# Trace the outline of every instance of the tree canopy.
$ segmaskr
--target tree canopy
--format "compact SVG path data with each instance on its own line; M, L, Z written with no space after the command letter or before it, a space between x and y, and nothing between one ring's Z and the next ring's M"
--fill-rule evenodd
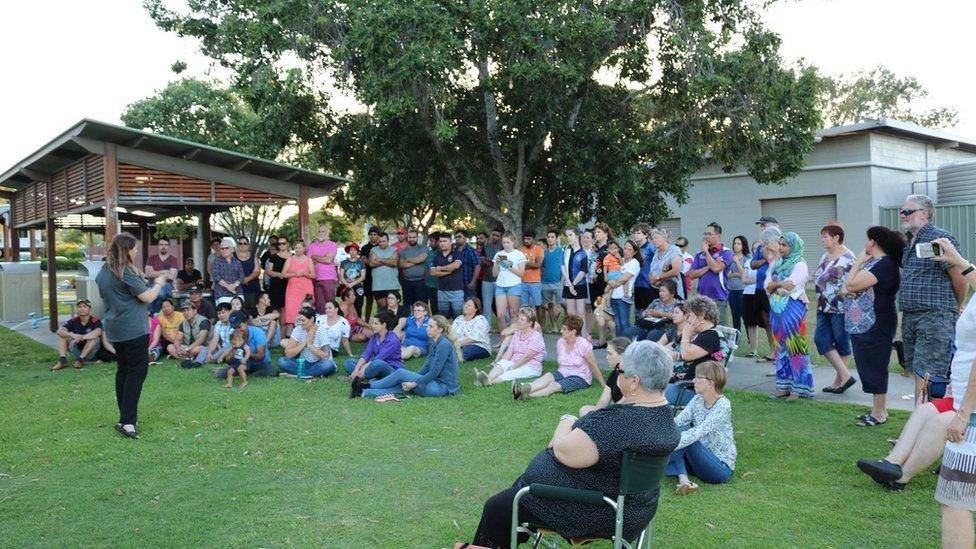
M956 125L958 115L956 109L951 107L936 107L926 110L918 109L917 104L928 96L928 92L914 76L900 76L884 66L879 66L871 70L834 77L823 77L820 107L827 125L843 125L855 123L868 119L891 118L934 128L945 128Z
M745 169L759 182L778 183L798 171L821 123L815 104L819 84L814 69L786 67L779 54L779 38L761 26L754 3L744 0L467 1L327 0L196 0L180 12L169 9L163 0L147 0L147 10L161 28L201 39L202 51L233 71L236 85L248 84L255 72L277 72L300 63L307 83L332 79L366 107L365 113L336 115L330 140L305 142L322 168L344 167L356 180L347 201L410 210L426 199L428 208L459 207L477 219L520 232L524 226L540 227L552 219L598 217L618 226L666 217L666 196L684 200L689 176L708 161L719 162L726 170Z

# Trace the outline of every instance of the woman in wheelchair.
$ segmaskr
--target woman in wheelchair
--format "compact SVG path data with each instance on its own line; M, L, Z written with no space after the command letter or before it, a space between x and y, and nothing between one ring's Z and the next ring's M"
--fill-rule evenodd
M547 448L538 453L512 487L493 496L486 501L473 544L500 549L510 547L513 499L521 488L537 483L569 488L595 490L612 499L617 498L622 453L632 451L649 456L668 456L678 444L680 436L663 391L671 375L672 363L670 354L661 344L645 341L628 345L623 358L623 370L615 380L623 395L618 404L593 411L578 419L568 414L561 418ZM614 532L615 513L609 505L541 498L531 494L523 495L519 505L519 521L554 531L567 539L587 536L610 537ZM634 540L648 524L656 511L659 489L627 495L624 508L623 538ZM527 534L520 534L519 542L529 539Z
M733 432L730 400L723 395L726 378L725 366L715 361L707 361L697 366L694 382L695 395L675 420L681 432L681 440L676 450L671 454L665 475L678 477L677 493L682 496L698 491L698 485L690 481L689 473L710 484L726 483L731 480L737 454Z
M681 322L681 332L674 344L673 354L674 358L674 373L665 393L668 400L674 406L684 406L694 396L691 390L681 390L679 382L693 380L697 365L710 360L724 361L721 336L715 328L718 322L718 310L714 300L704 296L695 296L685 302L682 306L675 309L675 323Z

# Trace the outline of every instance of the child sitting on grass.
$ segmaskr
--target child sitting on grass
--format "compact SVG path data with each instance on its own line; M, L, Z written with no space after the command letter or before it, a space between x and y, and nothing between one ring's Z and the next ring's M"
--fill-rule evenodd
M238 375L241 379L241 383L240 388L243 389L247 384L247 364L250 357L250 351L246 344L241 334L235 330L231 336L231 351L227 354L229 366L227 372L227 382L223 388L233 388L233 376Z

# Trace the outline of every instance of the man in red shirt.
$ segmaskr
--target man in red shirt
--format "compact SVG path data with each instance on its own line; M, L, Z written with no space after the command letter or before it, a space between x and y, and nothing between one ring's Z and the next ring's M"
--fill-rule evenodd
M175 274L179 269L179 262L177 258L169 253L170 241L166 238L160 238L158 241L158 254L147 258L145 267L144 274L147 279L153 279L162 274L171 271L166 285L162 287L156 300L148 306L151 313L156 314L159 310L163 299L171 295L173 286L172 281Z

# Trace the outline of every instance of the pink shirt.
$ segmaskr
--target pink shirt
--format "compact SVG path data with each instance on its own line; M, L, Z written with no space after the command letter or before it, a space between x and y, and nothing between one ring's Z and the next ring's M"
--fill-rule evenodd
M575 344L573 348L567 348L567 341L561 337L557 342L556 346L558 371L566 377L573 376L577 376L584 379L588 384L592 384L592 371L584 358L593 350L592 344L583 337L577 337Z
M513 334L509 349L511 356L510 361L517 363L530 351L536 351L536 355L524 364L536 370L536 375L541 374L542 368L542 362L546 356L545 342L542 334L535 330L531 330L529 336L523 336L521 330Z
M307 251L307 255L312 256L319 256L332 255L334 259L337 252L337 244L331 240L323 242L314 239L309 245ZM333 263L326 264L315 262L316 280L338 280L336 267L333 260Z

